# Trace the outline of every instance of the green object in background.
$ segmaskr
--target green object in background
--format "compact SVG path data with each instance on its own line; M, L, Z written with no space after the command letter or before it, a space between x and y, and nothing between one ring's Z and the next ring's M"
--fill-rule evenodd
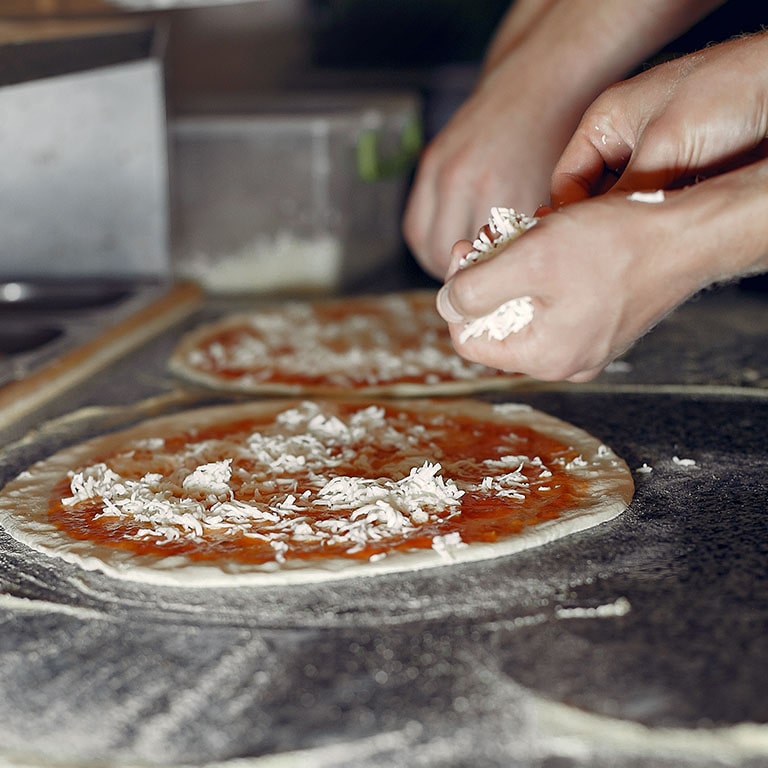
M417 117L406 123L401 131L399 147L391 154L386 156L380 145L380 132L375 129L368 129L361 132L357 141L357 168L359 178L366 182L373 182L406 174L410 172L414 166L423 145L423 131L421 122Z

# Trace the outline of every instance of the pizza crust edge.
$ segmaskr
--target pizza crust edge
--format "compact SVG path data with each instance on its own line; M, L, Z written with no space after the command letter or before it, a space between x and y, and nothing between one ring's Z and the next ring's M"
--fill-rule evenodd
M169 372L182 381L206 388L210 391L247 395L327 397L331 396L412 398L435 396L458 396L484 392L506 390L530 383L529 377L519 374L490 370L488 376L472 376L436 382L386 382L358 387L351 391L348 386L334 385L294 385L271 381L260 381L249 378L226 380L216 374L203 371L189 363L189 357L204 341L220 332L245 324L256 312L238 311L202 323L185 333L170 355L167 366ZM331 298L305 301L295 300L291 303L312 306L335 305L351 301L360 302L392 299L409 301L415 305L415 311L435 311L436 291L423 289L349 298Z
M308 584L340 579L405 572L454 564L491 560L551 542L615 518L628 507L635 489L629 467L609 448L581 428L529 407L512 404L493 405L479 400L423 400L387 401L387 405L410 410L447 411L500 419L508 424L532 427L576 448L587 462L586 468L573 470L575 476L590 480L590 497L579 508L491 544L472 543L452 551L448 559L433 549L391 553L376 562L338 558L321 562L295 561L281 565L205 564L183 556L161 558L73 539L49 522L47 512L51 489L69 470L92 461L95 456L107 454L124 440L135 440L246 417L273 414L299 404L301 399L277 399L213 406L157 417L120 431L101 435L58 451L21 473L0 491L0 523L14 539L43 554L64 560L87 570L99 570L112 577L156 585L185 587L221 587Z

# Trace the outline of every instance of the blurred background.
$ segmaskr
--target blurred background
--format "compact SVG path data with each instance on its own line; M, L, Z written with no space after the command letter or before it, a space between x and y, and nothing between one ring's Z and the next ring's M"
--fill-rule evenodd
M5 170L0 181L0 280L65 278L195 279L211 292L333 291L363 284L392 265L415 271L400 232L400 218L419 151L445 124L473 86L485 48L509 0L254 0L247 2L180 0L2 0L0 7L0 158ZM761 12L753 3L732 2L659 54L667 57L756 26Z

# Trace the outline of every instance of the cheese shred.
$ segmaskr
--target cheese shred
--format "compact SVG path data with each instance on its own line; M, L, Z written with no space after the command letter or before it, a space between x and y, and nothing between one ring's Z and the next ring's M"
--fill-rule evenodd
M485 470L476 484L447 477L440 462L423 458L444 427L440 420L433 425L388 417L381 406L362 406L342 415L325 412L319 403L307 402L281 411L270 425L241 434L193 439L180 450L153 439L150 460L138 444L130 445L112 458L69 472L69 496L60 500L65 509L83 505L95 510L94 519L109 517L125 524L125 538L158 544L242 537L261 541L273 548L275 561L283 563L293 547L332 548L352 555L387 542L400 542L424 529L432 537L433 547L446 557L462 543L460 534L441 535L441 525L461 513L462 497L469 491L523 502L534 490L545 490L553 473L537 458L508 453L508 445L500 446L496 457L480 463ZM365 469L383 449L392 459L386 477L365 477Z

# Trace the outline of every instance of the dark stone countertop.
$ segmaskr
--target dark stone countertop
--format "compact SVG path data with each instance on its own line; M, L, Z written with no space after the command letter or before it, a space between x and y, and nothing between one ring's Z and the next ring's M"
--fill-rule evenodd
M636 495L628 510L613 521L536 549L490 561L318 585L206 590L160 588L110 579L30 552L0 531L0 764L303 766L520 766L524 768L707 768L768 766L768 516L768 294L736 288L701 296L672 315L594 382L583 386L544 386L487 395L486 399L522 401L579 425L613 447L635 471ZM67 443L152 411L134 404L152 397L180 406L163 363L181 327L159 337L5 436L1 466L3 480Z

